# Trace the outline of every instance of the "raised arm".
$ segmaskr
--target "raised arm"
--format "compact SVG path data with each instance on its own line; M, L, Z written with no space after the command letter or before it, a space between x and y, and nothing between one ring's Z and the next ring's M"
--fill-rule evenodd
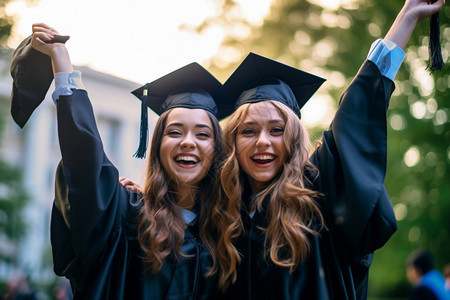
M396 45L404 50L411 35L415 27L419 21L432 15L438 12L443 6L446 0L438 0L434 3L430 3L426 0L407 0L404 5L402 9L397 16L393 24L384 39L394 42Z

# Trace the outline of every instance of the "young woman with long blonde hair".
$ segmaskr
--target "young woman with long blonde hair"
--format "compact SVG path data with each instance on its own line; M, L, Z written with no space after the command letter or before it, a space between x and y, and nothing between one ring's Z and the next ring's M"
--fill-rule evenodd
M241 256L241 263L229 264L227 282L231 284L224 297L230 299L367 299L368 272L375 251L384 245L396 229L396 219L384 185L386 166L386 110L394 88L393 79L403 59L406 44L414 28L419 21L439 11L443 6L444 0L432 4L425 0L407 0L385 39L374 42L367 59L341 98L340 105L329 129L324 132L320 145L310 153L309 138L300 122L300 109L322 83L323 79L252 53L247 57L225 83L221 93L225 105L237 107L224 128L225 139L228 156L221 171L222 186L229 200L228 209L235 220L224 233L223 244L232 244Z

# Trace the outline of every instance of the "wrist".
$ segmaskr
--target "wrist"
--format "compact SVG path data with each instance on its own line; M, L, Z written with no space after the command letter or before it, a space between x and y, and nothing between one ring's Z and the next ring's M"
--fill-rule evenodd
M64 44L56 44L51 48L50 55L52 62L53 70L54 74L62 72L72 73L73 72L73 68L71 63L69 54Z
M407 5L405 5L401 10L399 14L398 13L397 21L408 25L408 26L412 26L413 28L417 25L420 20L420 16L416 13L415 13L413 9L412 9Z
M50 56L52 60L57 59L61 56L63 55L66 56L68 52L64 44L55 44L51 46L49 52L49 56Z

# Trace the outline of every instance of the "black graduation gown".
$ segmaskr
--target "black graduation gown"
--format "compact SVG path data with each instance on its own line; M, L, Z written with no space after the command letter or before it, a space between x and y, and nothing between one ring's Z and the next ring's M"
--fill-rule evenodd
M142 204L140 194L130 192L120 185L118 171L105 155L87 92L83 90L73 90L73 95L60 97L57 104L57 113L59 136L62 158L56 177L56 192L51 221L51 240L55 273L70 279L75 299L212 299L217 286L215 278L205 277L208 268L212 263L210 255L198 236L197 223L191 223L186 230L181 250L188 258L182 257L178 260L168 259L158 274L154 275L147 271L141 259L142 255L137 238L138 212Z
M376 65L367 60L342 97L340 106L329 129L323 133L323 141L320 147L312 154L311 161L319 170L319 177L314 180L312 188L316 189L325 195L318 200L328 230L321 231L320 237L310 235L311 250L308 258L290 273L288 268L279 267L264 258L264 243L265 235L258 227L268 227L264 210L258 211L251 219L245 211L243 217L245 232L236 243L243 256L243 262L239 265L237 281L228 289L226 299L367 299L367 288L368 270L373 258L373 252L383 246L396 229L396 219L384 185L386 162L386 111L394 86L392 81L381 75Z

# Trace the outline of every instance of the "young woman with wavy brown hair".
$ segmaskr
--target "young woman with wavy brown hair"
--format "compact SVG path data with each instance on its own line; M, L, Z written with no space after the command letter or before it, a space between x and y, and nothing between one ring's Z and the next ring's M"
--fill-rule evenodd
M59 140L62 157L56 176L56 193L51 222L51 238L55 273L69 279L76 299L216 299L221 286L222 266L238 258L237 253L224 251L218 252L216 246L231 216L226 212L227 202L221 193L218 171L224 155L221 129L219 125L217 107L213 95L222 85L199 64L191 63L132 92L142 100L142 117L150 106L160 117L154 130L143 193L126 189L117 169L107 157L98 131L89 97L81 82L81 74L73 69L67 49L63 43L55 41L58 32L44 23L33 24L33 35L21 46L32 47L37 58L46 59L51 58L56 88L52 95L56 105ZM142 119L141 137L144 141L138 152L145 155L146 141L146 122ZM22 83L24 77L15 77L16 84Z
M185 234L185 223L181 216L180 206L198 212L198 223L200 236L211 255L212 263L208 268L206 275L219 277L218 288L222 289L225 283L219 281L226 275L219 272L232 261L239 259L238 253L232 251L217 251L218 240L224 230L228 228L227 224L231 223L232 217L227 214L227 200L222 194L219 178L219 170L225 156L223 148L222 131L217 119L213 114L207 112L212 124L213 136L217 137L214 141L214 152L210 169L204 178L195 186L191 186L186 190L179 191L182 184L165 171L164 164L161 160L161 146L170 110L162 114L156 123L150 150L150 156L147 171L147 180L143 190L144 204L141 210L141 220L139 226L139 242L145 254L144 261L148 263L154 273L158 272L168 256L173 255L180 257L185 256L181 250L182 245ZM192 199L186 202L187 197L179 197L175 195L188 196ZM190 203L185 207L186 203Z
M396 219L384 185L386 166L386 110L394 88L393 79L402 62L407 41L418 22L441 9L445 1L441 0L432 4L425 0L407 0L403 8L385 38L374 42L366 60L342 96L339 107L329 129L323 132L321 143L310 154L308 136L300 121L300 109L323 82L323 79L253 53L247 57L224 84L221 94L225 106L237 106L224 129L227 157L221 172L222 187L229 200L229 213L236 219L224 233L224 243L230 244L241 254L241 262L228 267L228 280L231 284L223 298L230 299L367 299L368 273L375 251L384 245L396 229Z

